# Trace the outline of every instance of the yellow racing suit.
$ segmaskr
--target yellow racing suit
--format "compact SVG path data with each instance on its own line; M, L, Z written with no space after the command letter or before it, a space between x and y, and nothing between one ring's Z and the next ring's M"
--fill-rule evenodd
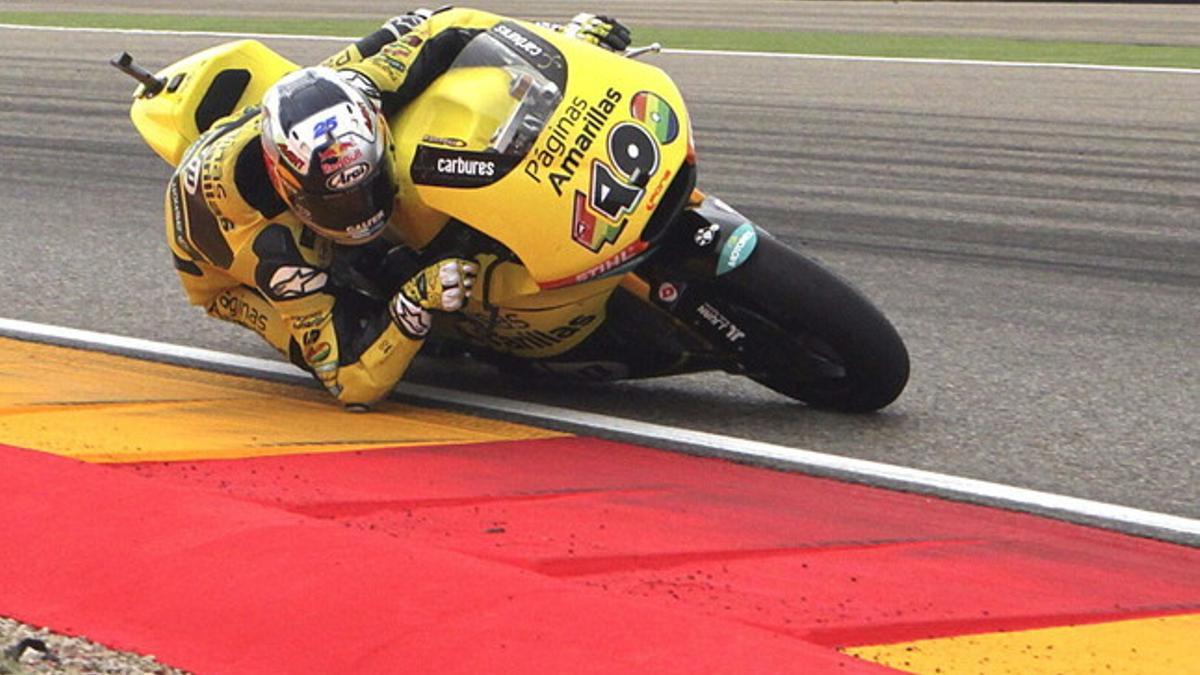
M252 329L293 362L312 373L338 400L348 405L371 404L389 393L419 349L425 335L395 313L396 304L370 299L336 276L333 263L339 247L304 226L273 189L264 166L257 106L216 121L189 149L169 183L165 203L167 237L180 278L191 303L205 308L209 315ZM323 65L345 70L345 77L381 102L383 112L390 118L444 72L471 38L501 20L493 14L452 8L401 28L380 29L325 61Z

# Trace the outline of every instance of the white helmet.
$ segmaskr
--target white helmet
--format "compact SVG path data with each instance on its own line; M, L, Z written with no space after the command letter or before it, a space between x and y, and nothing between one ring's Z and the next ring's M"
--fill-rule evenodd
M371 99L328 67L303 68L284 77L265 93L262 105L261 135L268 172L277 192L305 224L319 234L343 244L364 244L382 233L393 208L397 189L393 171L394 151L386 120Z

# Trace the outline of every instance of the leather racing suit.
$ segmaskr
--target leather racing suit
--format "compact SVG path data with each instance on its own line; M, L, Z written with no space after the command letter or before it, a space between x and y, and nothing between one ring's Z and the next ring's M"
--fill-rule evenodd
M305 227L273 189L264 165L257 105L219 120L190 147L170 181L166 197L166 230L177 271L191 303L204 307L209 315L252 329L294 363L313 374L336 399L349 406L368 405L388 395L422 345L424 334L409 330L413 323L395 315L394 305L363 296L336 274L333 263L342 248ZM405 23L392 22L329 58L322 64L343 71L350 82L378 100L385 115L391 118L446 70L472 37L498 23L498 16L467 9L451 9ZM390 244L380 239L366 246L386 247Z

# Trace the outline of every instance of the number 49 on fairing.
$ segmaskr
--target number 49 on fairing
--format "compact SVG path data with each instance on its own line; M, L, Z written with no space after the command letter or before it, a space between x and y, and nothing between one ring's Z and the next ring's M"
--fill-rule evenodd
M575 195L572 236L575 241L595 253L606 243L615 243L627 222L625 215L634 210L645 192L645 187L658 170L660 159L659 147L650 133L637 124L624 122L615 126L609 133L607 147L612 167L600 160L593 160L590 181L590 195L578 190Z

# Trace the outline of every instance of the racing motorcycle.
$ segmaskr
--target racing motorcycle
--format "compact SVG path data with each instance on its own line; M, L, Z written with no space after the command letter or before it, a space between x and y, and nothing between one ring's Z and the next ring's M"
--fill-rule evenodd
M679 89L664 71L633 58L657 49L657 45L615 54L534 24L497 17L494 27L475 36L447 71L391 121L400 185L392 239L433 260L450 255L474 257L481 269L477 288L464 311L438 318L431 340L517 372L544 372L603 380L721 370L746 377L811 406L847 412L871 412L894 402L908 381L908 350L893 326L863 294L817 262L788 246L720 200L696 189L697 161L690 118ZM191 143L220 119L258 103L267 87L297 66L255 40L241 40L204 50L152 74L123 53L112 64L139 80L131 111L133 122L152 149L175 166ZM362 293L386 297L396 283L347 273ZM419 45L419 33L402 40Z

